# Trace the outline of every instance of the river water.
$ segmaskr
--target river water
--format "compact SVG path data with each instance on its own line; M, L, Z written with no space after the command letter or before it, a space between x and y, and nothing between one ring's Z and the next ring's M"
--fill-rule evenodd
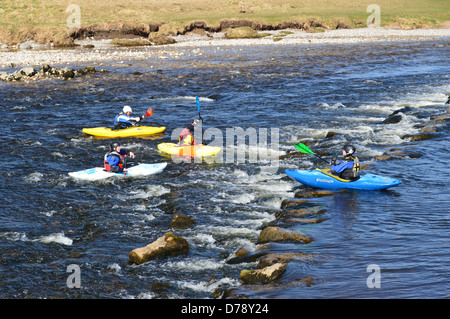
M2 195L0 215L0 298L210 298L218 288L233 296L256 298L449 298L450 232L449 152L448 125L442 121L432 139L413 141L401 138L407 134L417 134L430 120L430 116L445 113L447 97L450 93L448 41L411 41L367 44L297 45L206 47L199 49L166 48L166 59L159 59L153 55L136 60L107 62L103 65L109 72L77 77L69 81L47 79L34 82L0 83L3 166L0 182ZM279 156L295 150L293 144L306 141L314 151L321 151L328 157L347 143L354 144L366 172L400 179L404 183L385 191L346 191L308 201L326 211L314 223L280 222L275 217L284 199L293 199L295 192L305 190L300 184L286 177L284 170L288 168L313 169L324 165L313 157L303 156L276 160ZM111 126L114 117L124 105L130 105L139 116L151 106L155 113L145 123L166 127L165 133L151 138L124 138L121 146L131 149L142 163L169 162L163 173L142 179L114 179L95 182L80 182L68 177L69 172L102 165L103 157L111 140L91 138L81 132L82 127ZM272 224L313 237L311 244L287 243L270 243L268 252L305 254L289 263L283 276L273 283L264 285L244 285L238 278L242 269L257 269L257 262L229 263L235 252L242 247L252 252L259 246L258 237L263 228ZM201 111L205 126L223 134L223 151L216 162L176 162L157 151L157 144L171 141L171 133L197 117L196 96L200 97ZM127 256L131 250L147 245L169 231L186 239L190 247L189 254L150 261L140 265L129 265ZM268 145L251 143L250 138L225 144L227 133L241 128L246 132L257 132L260 141L267 139ZM175 213L191 216L197 222L188 229L171 229L169 225ZM81 288L68 288L68 265L80 266ZM398 124L382 123L393 111L409 107ZM369 288L373 273L371 264L378 267L377 287ZM376 160L386 152L401 154L387 160ZM237 158L238 150L243 152L244 160ZM86 65L79 63L69 67L81 68ZM338 134L325 138L330 131Z

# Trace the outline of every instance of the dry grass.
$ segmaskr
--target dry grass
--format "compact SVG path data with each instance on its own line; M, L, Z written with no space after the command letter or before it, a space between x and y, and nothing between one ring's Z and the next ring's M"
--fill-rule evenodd
M203 21L210 26L218 26L223 19L244 19L270 25L293 21L307 22L314 18L325 28L335 28L339 24L354 28L366 26L366 20L369 15L366 11L368 4L377 3L381 9L381 25L408 28L439 27L450 20L450 2L446 0L341 0L242 0L134 0L130 1L112 0L0 0L0 38L3 42L20 41L25 38L35 37L41 41L54 41L65 42L64 38L67 31L66 21L69 15L66 10L69 4L77 3L81 10L81 22L83 26L120 21L128 21L132 23L161 23L172 22L171 29L176 25L185 25L193 21Z

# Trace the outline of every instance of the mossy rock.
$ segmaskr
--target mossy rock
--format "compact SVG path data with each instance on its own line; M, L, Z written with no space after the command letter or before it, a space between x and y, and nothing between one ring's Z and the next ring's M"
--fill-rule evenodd
M165 45L172 44L176 43L176 40L173 38L169 36L163 34L157 33L153 33L149 35L149 40L155 45Z
M255 38L259 38L266 35L261 35L255 30L250 27L246 26L243 27L231 28L227 30L226 35L227 38L232 39L236 39Z
M312 242L312 238L302 234L292 231L278 227L269 226L262 230L257 241L261 243L272 242L301 242L307 244Z

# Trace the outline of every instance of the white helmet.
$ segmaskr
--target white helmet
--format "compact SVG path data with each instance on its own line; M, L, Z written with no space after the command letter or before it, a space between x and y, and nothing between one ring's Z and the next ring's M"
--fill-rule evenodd
M130 106L127 105L123 107L123 113L132 112L132 110Z

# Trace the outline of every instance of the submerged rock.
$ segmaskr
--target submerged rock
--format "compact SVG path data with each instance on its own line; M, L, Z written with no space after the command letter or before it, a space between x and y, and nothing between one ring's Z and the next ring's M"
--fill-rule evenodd
M450 114L448 113L444 113L446 114L435 115L430 117L430 120L433 121L446 121L450 119Z
M400 114L395 114L397 115L391 115L382 122L385 124L395 124L400 122L403 118L404 117Z
M260 258L258 265L259 268L263 268L274 265L274 264L279 263L283 263L285 264L293 260L302 261L309 260L313 259L316 256L311 254L295 253L270 253Z
M401 113L405 114L410 112L414 110L412 109L414 108L408 106L404 107L395 111L388 116L383 122L385 124L394 124L398 123L403 119L403 115Z
M337 135L339 135L339 133L331 131L328 131L325 137L326 138L331 138Z
M305 235L285 229L284 228L269 226L262 230L257 241L261 243L272 242L301 242L307 244L313 241L311 238Z
M295 195L296 198L316 198L334 195L335 193L336 192L321 190L302 190L295 193Z
M174 256L182 254L185 254L189 252L189 246L187 241L183 238L177 236L169 232L163 236L159 238L154 242L144 247L134 249L134 250L129 253L129 259L131 263L141 264L149 260L169 256Z
M175 214L171 221L170 226L170 228L180 229L184 229L188 228L194 224L195 224L195 220L192 218L191 217L179 214Z
M312 224L316 224L321 223L327 220L327 218L316 218L318 219L312 218L307 219L305 218L290 218L292 219L287 219L283 221L286 223L293 223Z
M315 206L317 207L306 208L294 209L276 212L274 216L278 219L286 218L301 217L316 215L326 213L326 209L324 209L320 206Z
M283 209L291 207L301 206L310 204L308 200L300 199L284 199L281 204L280 208Z
M247 263L254 262L259 258L264 255L268 253L268 249L265 247L259 247L261 248L257 249L253 252L251 252L244 248L241 248L236 252L234 257L230 258L227 262L229 264Z
M402 136L402 139L407 139L412 142L416 141L420 141L430 139L436 137L436 135L431 133L423 132L425 133L414 134L410 134Z

